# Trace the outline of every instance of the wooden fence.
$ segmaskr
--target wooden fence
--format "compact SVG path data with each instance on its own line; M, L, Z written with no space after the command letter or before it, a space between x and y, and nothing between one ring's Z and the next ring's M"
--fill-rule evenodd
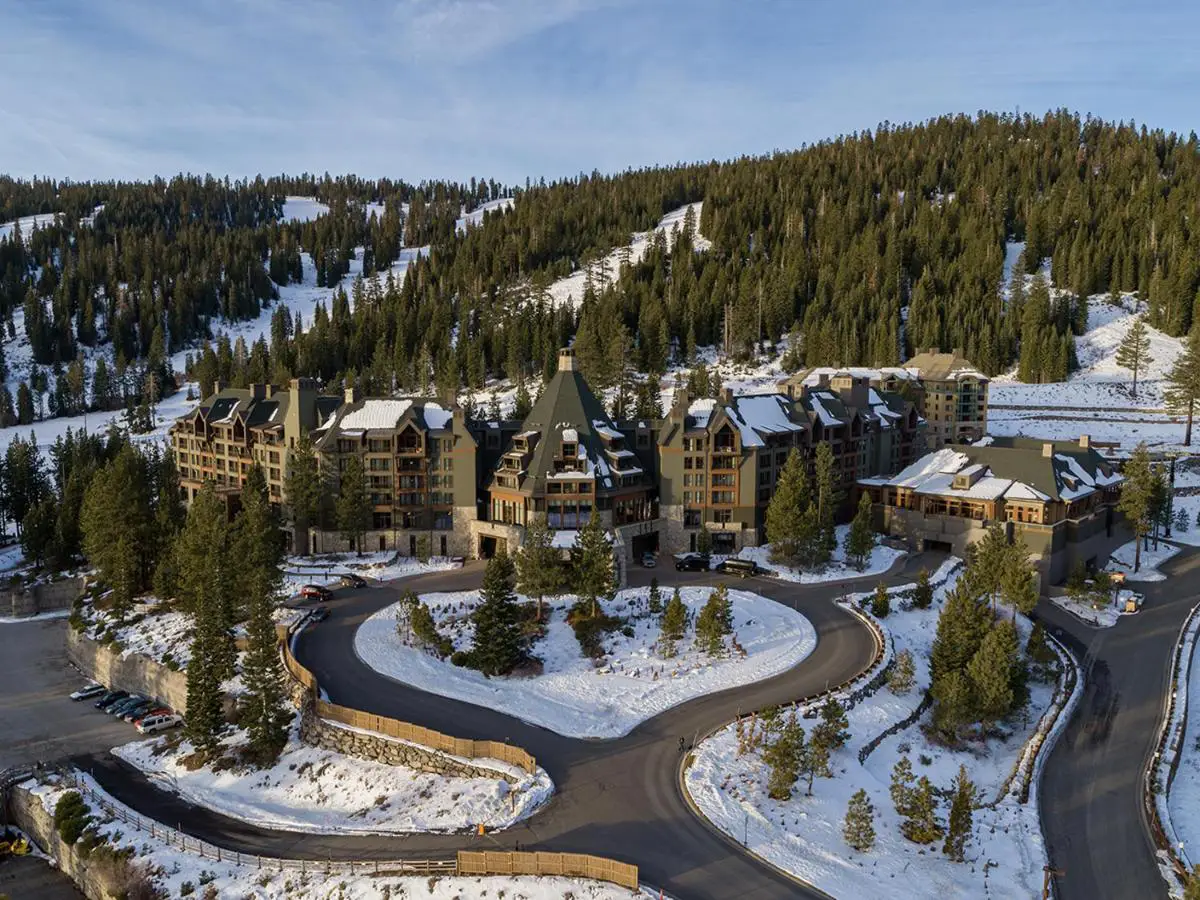
M614 883L636 891L639 887L638 867L606 858L584 854L544 852L525 852L459 851L457 855L458 875L530 875L582 877Z
M532 774L537 770L535 758L521 748L495 741L458 738L410 723L404 722L339 705L320 699L319 685L314 675L296 660L290 650L289 642L282 643L285 665L289 673L316 697L315 710L318 717L426 747L441 752L469 759L496 759L522 768Z

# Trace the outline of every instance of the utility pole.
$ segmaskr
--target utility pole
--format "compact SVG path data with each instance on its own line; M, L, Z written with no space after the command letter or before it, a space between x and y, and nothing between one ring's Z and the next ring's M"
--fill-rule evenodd
M1050 894L1051 876L1060 877L1065 876L1065 870L1055 869L1048 865L1043 867L1044 877L1042 895L1042 900L1049 900Z

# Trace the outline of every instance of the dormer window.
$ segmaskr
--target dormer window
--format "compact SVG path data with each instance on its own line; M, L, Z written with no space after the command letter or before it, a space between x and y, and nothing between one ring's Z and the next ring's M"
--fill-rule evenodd
M562 444L562 456L564 460L577 458L577 443L565 441Z

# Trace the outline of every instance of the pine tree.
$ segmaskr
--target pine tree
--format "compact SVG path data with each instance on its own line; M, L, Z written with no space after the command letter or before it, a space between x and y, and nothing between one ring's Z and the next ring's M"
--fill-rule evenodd
M807 548L803 546L803 515L809 504L809 492L806 469L799 450L793 447L788 456L787 461L777 480L775 489L766 511L766 525L767 537L771 545L771 560L786 565L797 566L807 553Z
M522 659L520 616L513 587L514 567L508 555L501 552L488 561L480 592L481 601L472 614L472 620L475 626L474 644L470 656L471 666L488 676L505 675L512 671Z
M712 542L712 538L711 533L705 525L701 524L697 536L697 541L696 545L698 553L707 555L711 552Z
M324 487L322 483L317 459L311 443L306 435L302 435L293 449L288 452L284 489L285 500L295 521L295 532L298 540L303 535L304 545L301 549L302 555L309 555L310 547L307 538L308 529L314 525L323 499Z
M1177 509L1175 513L1173 526L1175 530L1181 533L1186 533L1190 525L1190 519L1185 509L1182 506Z
M1153 505L1157 479L1151 467L1149 453L1143 441L1136 447L1123 468L1124 481L1117 507L1124 517L1134 536L1135 548L1134 573L1139 571L1143 538L1149 533L1153 523L1154 512Z
M821 722L814 731L821 731L822 738L831 751L843 748L850 736L848 728L848 718L844 707L836 697L830 696L821 706Z
M891 799L896 812L901 818L907 818L911 816L915 807L915 777L910 759L907 755L902 755L895 764L892 771L889 790Z
M838 500L834 472L835 463L830 442L823 441L818 444L814 457L817 524L819 531L815 559L816 563L824 563L828 561L836 544L836 534L834 516Z
M991 624L991 617L986 607L978 602L960 579L958 586L950 593L939 615L936 635L930 656L930 668L931 680L935 683L944 675L951 672L962 672L979 647Z
M661 596L661 591L656 577L652 577L651 580L648 593L648 613L656 619L661 617L663 610L663 606Z
M611 592L614 577L613 566L613 551L607 535L600 522L599 514L594 512L583 528L579 530L576 541L571 550L571 582L579 599L580 608L594 619L598 613L598 598Z
M897 654L895 663L888 677L889 690L896 695L905 695L911 690L915 682L915 667L911 651L904 649Z
M286 742L288 721L292 718L286 706L285 685L273 615L277 593L282 580L280 565L283 555L278 524L269 500L267 484L261 468L256 463L248 475L242 491L242 508L235 523L234 554L238 562L237 577L248 606L247 636L248 644L243 664L243 681L247 691L240 722L249 735L251 752L262 765L274 761Z
M86 491L81 512L82 546L89 560L113 588L112 604L116 613L121 616L129 609L135 596L149 586L155 563L154 554L156 548L152 473L145 456L131 445L125 445L114 458L96 473ZM14 517L21 512L14 509Z
M676 587L666 607L662 618L661 631L659 642L660 651L664 657L669 658L674 656L677 642L683 638L687 625L687 610L681 599L680 589Z
M931 692L934 700L933 715L933 727L947 740L957 740L965 726L977 719L975 713L976 706L972 691L972 682L962 670L953 670L932 681Z
M875 546L876 537L872 522L873 508L870 495L864 491L861 495L856 513L846 537L845 552L846 557L859 571L863 569Z
M536 620L541 623L543 615L543 604L545 597L558 595L565 587L565 573L560 551L553 546L553 536L547 527L545 517L539 514L534 516L526 528L524 540L515 561L516 569L517 587L524 595L536 600Z
M829 735L818 727L813 729L810 739L803 749L800 759L800 770L807 778L806 795L812 796L815 776L830 777L832 773L829 766L831 751Z
M1130 370L1132 374L1132 399L1137 400L1137 389L1139 372L1145 371L1154 360L1150 355L1150 336L1142 316L1138 315L1134 319L1118 349L1115 360L1117 365Z
M888 589L885 583L880 582L872 596L870 610L872 614L877 618L886 618L890 612L890 598Z
M874 808L865 790L860 788L849 800L843 824L843 836L848 845L860 853L867 853L873 848L876 836L874 825Z
M914 590L912 602L914 608L919 609L927 609L931 606L933 598L933 591L930 581L930 575L927 568L922 567L918 575L918 579Z
M776 738L763 749L763 760L770 768L768 780L768 796L778 801L785 801L791 798L793 788L799 776L802 762L806 751L804 730L799 726L794 710Z
M371 499L368 493L362 459L356 455L352 455L346 461L345 468L341 473L336 504L336 517L341 535L360 556L363 552L366 532L372 524L372 508Z
M1200 327L1193 327L1188 337L1183 351L1177 358L1166 379L1167 383L1164 393L1165 405L1170 413L1186 416L1184 446L1190 446L1194 414L1197 401L1200 400Z
M901 832L910 841L920 844L927 844L935 842L942 836L943 830L937 818L937 802L932 783L926 776L920 776L911 796L912 802L910 814L901 825Z
M696 626L697 643L700 649L711 656L722 655L726 650L725 639L732 631L732 612L727 587L723 584L717 586L710 594L697 619Z
M1016 629L1012 622L1005 620L997 623L987 634L980 647L967 666L967 676L970 681L974 716L986 726L990 725L1008 715L1013 709L1015 698L1013 687L1014 670L1018 660L1019 644Z
M959 771L954 783L954 793L950 808L945 841L942 852L956 862L963 862L965 858L965 847L970 837L972 826L973 810L976 798L976 788L969 778L965 766L960 765Z

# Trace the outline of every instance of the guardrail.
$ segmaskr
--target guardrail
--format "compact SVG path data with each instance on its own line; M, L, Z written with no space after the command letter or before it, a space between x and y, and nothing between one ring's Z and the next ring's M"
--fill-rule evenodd
M1179 759L1179 748L1185 734L1188 710L1187 685L1183 686L1182 714L1178 723L1174 722L1184 646L1192 648L1196 639L1195 631L1200 624L1200 604L1192 608L1180 631L1173 654L1171 686L1164 699L1163 717L1152 761L1143 774L1143 806L1153 839L1160 850L1165 852L1173 870L1181 883L1186 883L1191 873L1188 860L1173 838L1174 830L1168 811L1166 817L1160 815L1157 799L1159 793L1156 789L1158 772L1165 753L1168 772L1166 781L1160 793L1165 797L1174 778ZM1187 668L1189 672L1193 660L1189 660Z
M387 737L420 745L436 751L470 759L496 759L522 768L531 774L537 771L536 759L522 748L496 741L458 738L427 728L333 703L320 698L320 690L317 678L292 655L289 640L281 644L286 669L293 678L311 692L314 698L316 714L321 718L378 733Z
M544 852L527 852L459 851L457 855L458 875L526 875L582 877L614 883L636 891L639 887L639 867L606 858L584 854Z

